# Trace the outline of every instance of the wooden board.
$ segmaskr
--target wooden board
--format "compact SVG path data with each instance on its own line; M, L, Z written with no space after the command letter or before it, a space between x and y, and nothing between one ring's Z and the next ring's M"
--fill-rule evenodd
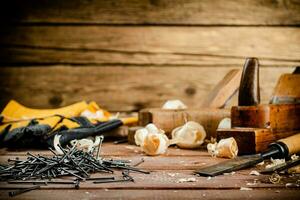
M291 66L300 64L299 56L300 48L298 44L300 40L300 33L299 28L295 27L197 27L191 26L187 27L167 26L66 26L40 26L31 25L27 26L3 26L0 31L0 64L22 65L23 64L31 65L46 64L64 64L85 65L89 64L108 65L120 65L169 66L226 66L235 65L242 67L245 57L253 56L259 58L262 66Z
M132 190L127 189L123 190L111 189L94 190L88 189L84 189L80 190L55 190L55 197L62 197L66 200L83 199L125 199L129 200L148 199L172 199L176 200L185 199L196 199L200 198L211 199L236 200L244 199L251 200L249 199L258 200L272 200L277 199L294 200L298 198L300 194L300 190L284 190L280 189L260 190L260 189L248 191L230 190L207 190L199 189L195 190L191 189L185 190L180 190L176 189L172 190L162 189L140 190ZM17 200L32 199L38 199L43 197L44 200L51 200L54 198L53 194L53 190L36 190L13 198ZM4 199L9 199L7 191L0 190L0 197Z
M0 107L3 108L10 99L14 99L29 107L38 108L50 108L68 105L75 102L83 100L94 100L102 107L111 111L131 111L149 107L161 107L166 100L173 99L180 99L189 107L200 108L204 98L212 89L218 81L222 79L225 74L234 67L160 67L132 67L116 66L112 67L91 65L78 67L72 67L64 65L45 67L41 66L33 67L10 67L0 68L0 91L1 95L0 102ZM261 96L262 102L268 103L274 87L279 76L283 73L290 73L294 68L275 67L270 68L261 68L261 77L265 77L261 84ZM236 105L237 98L234 98L231 105Z
M258 166L248 169L239 171L234 174L224 175L212 178L193 176L193 171L198 168L222 162L227 159L213 158L205 151L201 150L184 150L171 148L174 154L170 155L154 156L143 156L145 162L139 165L139 168L152 170L151 175L135 173L131 173L136 182L121 183L93 184L87 181L80 184L80 189L75 191L74 186L66 185L53 185L44 186L39 190L34 191L15 197L15 199L28 199L37 198L50 199L57 198L72 199L76 198L115 199L138 199L157 198L161 199L178 198L180 199L188 197L193 199L199 197L207 199L238 199L242 198L267 199L270 197L273 199L291 199L297 197L298 194L297 185L291 186L291 189L286 187L286 183L294 183L299 179L299 175L287 176L282 176L280 184L271 184L269 180L269 175L253 176L249 174L251 170L259 170L264 166ZM106 142L103 146L103 151L108 157L112 157L118 159L131 159L133 164L141 158L140 152L134 152L135 146L125 144L115 145ZM7 199L8 191L12 191L16 187L23 188L28 186L23 185L7 184L1 181L0 186L0 199ZM26 154L24 150L17 153L5 150L0 148L1 153L0 158L1 163L14 155L18 156L22 160ZM177 182L182 178L195 178L195 182L189 182L181 183ZM35 154L38 153L42 155L50 155L50 151L36 151ZM116 171L114 176L121 176L121 171ZM105 174L93 174L93 177L105 176ZM240 190L243 186L252 190L246 191ZM131 152L128 151L128 147L132 147ZM111 155L120 155L118 156L109 156Z
M25 2L21 0L7 0L1 7L1 21L5 22L9 21L27 23L68 23L91 24L166 24L203 25L299 25L300 17L299 11L300 7L298 1L289 0L285 1L275 1L245 0L241 1L227 0L225 4L222 0L199 1L195 0L186 1L180 0L167 1L169 0L128 0L99 1L95 0L85 1L75 0L71 1L47 0L30 0Z
M180 189L178 190L191 189L204 189L209 190L218 189L223 188L221 189L228 190L233 189L238 190L242 187L249 187L246 183L253 183L255 178L257 183L253 185L249 188L256 189L262 189L271 188L284 189L286 184L278 184L273 186L268 180L269 175L263 175L256 177L249 175L249 170L243 172L248 174L246 175L239 173L232 175L226 175L215 177L209 180L205 177L198 177L193 175L193 171L186 171L177 169L177 171L173 170L165 170L153 171L150 175L134 173L130 173L135 180L135 182L119 183L95 184L89 181L83 182L80 185L81 189L126 189L145 190L154 189L167 189L172 190ZM49 186L42 187L42 189L50 189L54 190L61 189L68 190L74 189L74 185L58 184L49 184ZM23 188L27 185L13 184L2 183L0 185L0 190L7 189L12 189L18 187ZM196 181L192 182L180 183L178 181L183 178L195 178ZM117 177L121 176L121 172L117 171L113 175ZM285 181L295 181L295 178L285 178L284 182ZM96 177L106 176L108 175L98 174ZM232 180L227 183L226 179ZM60 179L61 180L65 180L68 178Z

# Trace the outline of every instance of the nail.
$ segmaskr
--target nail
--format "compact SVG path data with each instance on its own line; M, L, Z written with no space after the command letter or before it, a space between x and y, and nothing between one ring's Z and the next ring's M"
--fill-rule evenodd
M9 191L9 196L12 197L22 194L26 192L33 191L31 190L39 189L40 187L40 185L36 185L28 188L22 189L21 189L10 192Z

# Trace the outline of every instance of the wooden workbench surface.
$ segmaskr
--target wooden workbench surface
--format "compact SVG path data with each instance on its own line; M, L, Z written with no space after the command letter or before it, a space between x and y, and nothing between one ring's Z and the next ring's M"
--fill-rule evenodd
M232 174L209 178L205 177L200 177L193 175L193 171L202 167L223 161L225 159L211 158L205 150L184 150L173 147L169 148L166 155L151 157L144 155L139 148L133 145L123 144L113 144L109 142L103 145L102 150L102 156L116 158L131 160L133 164L144 158L145 162L137 167L153 171L149 174L130 173L134 178L135 182L129 182L98 184L83 182L78 191L69 185L54 185L42 186L40 190L33 191L11 198L15 199L62 199L66 200L71 199L133 199L196 199L194 198L208 199L296 199L300 197L300 191L296 184L285 184L299 182L300 175L295 175L283 176L281 182L277 184L270 183L268 175L253 176L248 174L255 168L240 171ZM20 159L25 158L27 150L12 151L5 149L0 149L0 163L6 162L8 158L20 157ZM13 190L14 185L4 183L0 183L0 199L8 199L8 191ZM195 182L188 182L180 183L179 178L196 178ZM50 151L42 151L30 150L31 153L38 154L51 155ZM104 174L94 174L93 177L102 176ZM121 176L120 171L115 174ZM264 166L257 166L256 168Z

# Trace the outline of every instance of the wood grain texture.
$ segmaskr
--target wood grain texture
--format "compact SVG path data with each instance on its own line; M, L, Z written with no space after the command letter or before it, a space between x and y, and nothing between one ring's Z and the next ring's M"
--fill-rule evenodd
M81 65L85 64L112 65L170 66L170 65L177 66L215 66L219 65L226 66L235 65L242 66L246 57L258 57L262 66L294 66L300 64L300 47L299 43L300 39L300 29L296 27L198 27L190 26L186 27L168 26L3 26L0 31L0 64L34 65L43 64L68 64Z
M124 189L126 190L108 189L99 190L91 189L84 189L80 190L41 190L33 191L29 193L23 194L13 198L19 200L40 199L42 196L44 200L54 200L53 192L55 192L55 198L62 198L66 200L81 199L112 199L110 200L117 199L135 200L144 199L162 199L160 200L169 199L179 200L186 199L197 199L201 198L211 200L238 200L242 199L249 200L275 200L277 199L294 200L298 198L300 194L300 190L283 190L279 189L261 190L248 191L232 190L205 190L201 189L193 190L182 190L176 189L172 190L160 189L144 190L140 190ZM8 191L0 190L0 197L4 199L9 199L7 192Z
M200 1L196 0L190 0L186 1L182 0L114 0L107 1L87 0L62 1L56 0L29 0L25 2L21 0L7 0L1 7L1 22L40 23L66 23L95 24L160 24L193 25L300 25L300 13L299 15L300 3L296 0L280 0L276 1L266 0L244 0L240 1L228 0L225 2L221 0Z
M113 111L131 111L149 107L161 107L166 100L173 99L180 99L190 108L199 108L203 99L212 89L218 81L222 79L225 74L235 67L216 67L212 68L208 67L164 67L160 68L156 67L125 67L121 66L107 67L91 66L73 67L60 65L53 67L4 67L0 68L0 94L1 92L0 104L2 108L10 99L14 99L27 106L35 108L50 108L68 105L81 100L94 100L101 106L106 109ZM262 102L268 102L278 78L282 73L289 73L294 69L283 67L261 68L261 88ZM233 99L233 104L235 105L236 99Z
M212 89L204 100L201 106L204 108L224 108L226 105L238 90L238 89L240 85L242 70L240 69L235 69L237 70L232 70L228 72L220 82Z
M226 129L218 129L217 132L217 138L218 140L227 138L232 137L236 140L238 147L238 153L239 155L252 154L263 152L267 149L269 144L278 140L279 139L288 137L297 133L297 131L289 132L288 131L284 132L273 133L271 129L255 128L244 128L236 127L238 128Z
M248 182L253 183L256 178L258 183L249 188L256 189L266 189L270 188L285 189L285 184L271 184L267 180L269 176L267 175L261 175L260 177L256 177L249 175L250 171L242 171L249 174L246 175L239 173L233 175L229 175L215 177L209 180L205 177L198 177L193 174L193 171L181 170L172 171L168 170L161 170L157 171L154 171L150 174L129 173L134 178L135 182L97 184L87 181L80 184L81 189L130 189L140 190L163 189L190 189L199 190L203 189L210 190L219 189L228 190L233 189L238 190L242 187L250 187L246 185ZM67 190L74 189L74 185L52 184L54 185L49 184L49 186L42 187L42 189L50 189L55 190L60 189ZM11 189L15 187L24 187L24 185L16 184L12 184L0 183L0 190L7 189ZM192 182L178 183L178 180L183 178L195 178L196 181ZM104 174L99 173L94 177L112 176L110 175ZM117 170L114 176L119 177L121 176L121 172ZM296 178L292 178L286 180L292 180ZM229 178L232 181L228 181Z
M125 144L115 145L111 143L104 143L102 151L107 157L111 157L115 159L128 159L135 163L143 157L146 161L138 166L139 168L152 170L151 174L130 173L134 178L135 182L98 184L93 184L87 181L80 184L80 190L75 190L73 185L54 185L42 186L40 190L35 191L15 197L17 199L30 199L38 197L45 199L62 198L66 199L83 198L126 199L142 199L149 198L166 199L187 198L194 199L199 197L207 199L238 199L242 198L253 199L265 199L273 197L269 199L292 199L298 195L298 190L291 190L286 188L285 184L295 182L299 179L299 175L287 176L282 176L282 181L278 184L270 184L268 175L253 176L249 174L252 169L259 170L264 166L257 166L253 168L239 171L231 175L222 175L209 179L206 177L200 177L193 175L194 170L204 166L215 164L227 160L220 158L212 158L206 151L200 150L186 150L170 148L174 152L173 156L168 154L159 156L142 156L140 151L135 151L137 147ZM0 159L0 163L6 162L8 158L15 157L12 155L18 156L21 160L25 159L26 152L21 150L20 152L13 152L0 149L1 154ZM2 182L0 184L0 195L1 199L7 199L7 192L13 190L14 187L24 188L28 186L21 185L9 184ZM180 178L195 178L195 182L178 183ZM96 177L111 176L111 174L106 174L96 173L91 177ZM50 151L40 151L34 152L43 155L50 155ZM241 191L241 187L253 188L251 191ZM114 176L121 176L121 171L116 171Z
M299 154L300 150L300 146L298 145L300 141L300 130L298 133L288 138L281 139L280 141L287 145L287 146L289 150L289 155L298 154Z
M282 75L281 75L274 90L270 103L275 104L294 103L300 103L300 86L299 88L300 80L300 74L284 74Z
M198 109L176 110L166 110L157 108L149 109L144 109L139 112L139 125L144 126L150 123L154 124L159 128L165 131L166 135L170 138L172 138L171 133L176 127L182 126L188 121L194 121L200 123L206 131L206 138L210 139L212 137L216 138L216 131L219 124L222 119L230 117L230 109L220 109L203 107Z
M233 106L231 109L231 121L232 127L241 127L262 128L267 128L271 129L273 133L300 130L300 104L263 104L265 105L251 106Z

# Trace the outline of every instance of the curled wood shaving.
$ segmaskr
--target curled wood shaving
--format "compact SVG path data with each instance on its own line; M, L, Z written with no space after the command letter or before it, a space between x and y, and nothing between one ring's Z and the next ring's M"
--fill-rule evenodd
M177 109L187 109L187 107L182 101L178 100L169 100L167 101L166 101L164 105L163 104L162 109L170 110Z
M139 146L141 146L142 151L146 153L148 155L155 155L164 154L166 151L169 145L169 140L167 136L165 135L163 130L157 128L154 124L150 123L144 128L137 130L134 137L135 137L135 143Z
M144 128L138 129L135 133L134 137L135 139L135 143L139 146L141 146L143 143L147 135L151 133L152 134L164 134L164 131L160 129L157 128L154 124L150 123Z
M281 176L279 174L275 173L273 173L269 178L270 182L274 184L276 184L280 183L281 179Z
M206 133L204 128L203 127L203 126L196 122L192 121L188 121L182 126L175 128L172 132L172 139L170 142L170 143L175 144L181 148L190 148L188 149L196 148L200 147L202 143L203 143L206 136Z
M236 142L234 138L233 137L229 137L231 138L222 139L217 143L212 144L212 143L207 144L207 149L209 154L213 157L233 158L234 158L237 156L238 152L238 147Z
M218 129L230 129L231 127L231 119L229 118L223 118L218 125Z
M143 151L144 152L148 155L157 155L166 153L168 146L168 141L169 141L166 135L162 134L153 134L151 133L147 135L142 144L141 147Z

